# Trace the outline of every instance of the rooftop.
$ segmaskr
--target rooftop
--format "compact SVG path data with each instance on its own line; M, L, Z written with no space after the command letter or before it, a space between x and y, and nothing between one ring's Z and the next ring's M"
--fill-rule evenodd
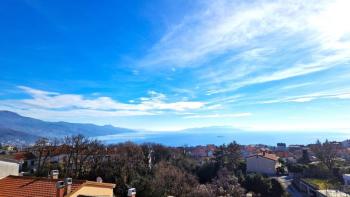
M257 154L251 155L246 158L257 156L258 156L272 160L277 161L278 159L278 158L275 154L263 153L259 153Z
M345 193L338 190L318 190L318 192L325 196L330 197L350 197L350 195Z
M14 163L19 164L18 160L17 160L10 158L4 157L0 157L0 161Z
M33 177L13 176L10 175L0 180L0 197L14 197L12 196L21 197L26 197L30 196L41 197L56 197L56 182L60 180L56 179L42 178ZM82 184L87 181L73 180L72 187L72 192L78 189Z
M36 158L36 157L33 153L29 152L18 152L14 154L14 159L19 160L31 160Z

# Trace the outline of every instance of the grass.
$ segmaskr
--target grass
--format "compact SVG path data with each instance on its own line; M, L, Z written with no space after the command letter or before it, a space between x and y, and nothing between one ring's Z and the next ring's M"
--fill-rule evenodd
M333 180L318 179L314 178L304 178L303 180L308 183L312 185L315 185L316 186L321 190L329 189L334 188L339 184L337 181Z
M327 180L318 179L310 178L304 178L306 179L302 179L306 182L312 185L318 186L318 188L322 190L325 189L329 188L330 185L329 184L327 181Z

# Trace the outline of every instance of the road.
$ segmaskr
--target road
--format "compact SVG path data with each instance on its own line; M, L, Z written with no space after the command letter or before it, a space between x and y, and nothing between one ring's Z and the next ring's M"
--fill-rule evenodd
M304 195L296 189L295 189L291 183L293 179L290 177L286 176L283 176L279 177L275 177L282 185L292 197L304 197Z

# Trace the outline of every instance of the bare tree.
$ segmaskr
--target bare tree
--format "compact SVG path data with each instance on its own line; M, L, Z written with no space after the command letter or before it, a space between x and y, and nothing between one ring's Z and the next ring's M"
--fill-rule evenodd
M183 196L186 194L190 193L198 184L197 180L192 175L187 173L176 167L166 162L162 161L156 165L155 170L154 178L152 182L153 187L154 191L153 192L153 196Z
M59 140L55 138L51 140L50 140L47 138L41 138L37 140L33 148L33 151L37 158L37 168L36 175L38 176L43 175L44 171L43 169L48 165L50 164L49 158L54 154L52 153L56 150L58 143L59 145Z
M63 143L60 149L61 154L65 154L66 156L63 163L63 169L64 175L65 177L73 175L72 174L73 156L74 151L73 150L73 140L71 136L66 136L63 141Z
M332 143L327 140L323 143L321 143L318 139L315 145L311 146L312 151L314 152L316 156L328 169L331 172L334 167L336 162L337 154L337 145L333 143Z
M216 192L216 196L227 196L238 197L243 196L245 192L243 188L239 185L238 180L238 178L236 177L229 171L225 168L223 168L219 170L216 179L213 180L211 185Z
M37 162L36 173L37 176L40 176L42 171L42 166L43 166L45 162L43 162L45 156L46 148L48 143L48 139L46 138L39 138L35 143L35 145L33 147L33 152L37 158Z

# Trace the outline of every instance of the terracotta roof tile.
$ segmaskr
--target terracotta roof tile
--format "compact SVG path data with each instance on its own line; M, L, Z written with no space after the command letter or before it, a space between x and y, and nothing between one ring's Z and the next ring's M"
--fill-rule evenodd
M56 197L56 182L60 180L56 180L45 178L27 177L17 176L8 176L0 180L0 197L15 197L13 196L20 197ZM72 188L72 192L76 190L81 185L86 181L73 180Z
M249 157L258 156L266 158L272 160L277 161L279 157L278 157L274 154L264 153L266 154L262 153L257 153L259 154L256 154L248 156Z
M30 152L19 152L14 154L14 159L19 160L29 160L34 159L36 158L34 154Z

